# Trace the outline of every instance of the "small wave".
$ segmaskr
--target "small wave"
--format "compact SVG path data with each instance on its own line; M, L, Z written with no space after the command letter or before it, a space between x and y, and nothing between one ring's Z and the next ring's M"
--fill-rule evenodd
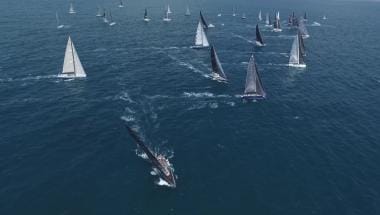
M161 178L159 178L158 181L154 182L156 183L156 185L160 186L164 186L171 187L171 185Z
M130 97L128 93L127 92L123 92L123 93L120 97L119 95L119 99L123 100L124 101L130 102L131 103L135 103Z
M191 98L228 98L231 96L227 95L216 95L212 93L208 92L203 92L199 93L193 92L184 92L183 95L184 97Z
M131 114L133 114L137 112L128 107L126 107L125 110L127 112Z
M213 103L209 103L209 107L212 109L217 109L219 107L218 103L214 102Z
M98 48L93 51L95 52L105 52L108 50L105 48Z
M6 82L23 81L35 80L48 79L58 78L58 75L46 75L44 76L32 76L23 78L19 78L13 79L15 78L10 78L0 79L0 82Z
M238 38L239 38L249 43L255 44L254 43L254 42L240 35L239 35L232 33L232 36Z
M227 102L226 104L231 106L232 107L233 107L237 104L234 102Z
M156 171L154 170L153 170L149 173L153 176L154 176L158 175Z
M131 122L135 121L135 118L132 116L122 116L121 119L122 120L126 122Z
M148 154L143 153L145 152L139 151L137 148L135 151L137 156L144 159L144 160L148 160L149 159L147 155Z

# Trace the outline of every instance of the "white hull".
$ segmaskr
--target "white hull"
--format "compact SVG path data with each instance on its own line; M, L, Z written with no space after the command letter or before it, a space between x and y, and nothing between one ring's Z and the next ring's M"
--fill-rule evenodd
M108 25L112 26L116 25L116 22L112 22Z
M267 97L257 94L245 94L240 96L242 97L240 98L247 99L264 99Z
M211 24L210 25L209 23L208 28L215 28L215 25Z
M163 21L166 22L170 22L172 20L169 18L163 18Z
M223 15L221 14L216 15L219 17L220 17Z
M193 46L190 48L197 49L202 49L210 47L208 46Z
M302 38L305 39L309 38L311 36L309 35L302 35Z
M65 78L69 79L78 78L86 78L86 75L78 76L73 73L71 74L65 74L61 73L56 77L61 78Z
M303 68L306 68L306 64L288 64L289 67Z
M74 11L69 11L69 14L76 14L76 12Z
M259 47L264 47L266 45L264 44L263 44L257 41L255 41L255 45Z
M96 17L102 17L102 15L101 14L97 14Z
M64 28L64 25L61 25L57 26L57 29L61 29Z
M273 31L276 32L282 32L282 29L280 29L274 28Z
M124 5L120 5L117 7L121 8L124 8Z
M147 18L144 19L145 22L148 22L152 19Z

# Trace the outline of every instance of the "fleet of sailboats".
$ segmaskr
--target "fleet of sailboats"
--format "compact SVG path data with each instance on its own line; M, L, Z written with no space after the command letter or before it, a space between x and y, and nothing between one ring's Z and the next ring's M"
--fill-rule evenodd
M70 36L69 36L66 48L63 66L62 72L58 75L58 77L65 78L85 78L86 74L84 70L76 50Z

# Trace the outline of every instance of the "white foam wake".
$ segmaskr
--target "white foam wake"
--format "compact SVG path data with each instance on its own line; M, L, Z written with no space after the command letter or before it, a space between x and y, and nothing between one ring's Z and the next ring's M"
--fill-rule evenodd
M255 42L248 39L240 35L239 35L232 33L232 36L238 38L239 38L249 43L254 44L255 44Z
M212 93L208 92L199 92L201 93L193 92L184 92L183 95L184 97L189 98L228 98L232 97L228 95L222 95L224 94L218 95L216 95Z

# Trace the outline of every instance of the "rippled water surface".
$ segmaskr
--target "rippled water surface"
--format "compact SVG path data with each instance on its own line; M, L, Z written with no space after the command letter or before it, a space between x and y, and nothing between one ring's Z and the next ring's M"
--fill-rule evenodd
M0 214L168 214L185 215L204 214L333 215L353 214L372 215L380 214L380 98L379 32L380 20L380 4L375 2L311 1L190 1L191 17L184 17L186 1L171 1L172 23L162 23L165 1L128 1L125 8L117 8L118 1L75 1L76 15L68 15L68 2L63 0L46 1L18 1L2 0L0 5L2 9L0 50ZM309 18L307 27L311 37L305 41L307 52L307 68L302 70L286 67L295 32L284 25L283 33L275 33L261 25L267 47L253 48L254 30L259 9L272 14L279 9L283 21L293 10L300 15L307 10ZM176 190L157 185L148 163L136 155L136 147L125 128L125 124L136 126L152 148L170 156L178 177ZM217 82L210 77L210 63L209 50L193 50L192 46L200 7L208 21L216 26L208 31L209 41L214 44L229 80L228 84ZM239 97L243 92L247 63L252 52L256 58L264 87L268 96L265 101L244 103ZM61 70L68 35L71 35L88 76L85 80L63 80L56 77ZM117 24L111 28L95 16L97 5L110 9ZM151 23L143 23L142 16L146 6L152 19ZM56 10L65 28L57 30L55 18ZM238 17L231 17L233 4L237 7ZM242 12L247 14L247 20L240 19ZM221 9L223 17L216 17ZM316 21L322 26L311 26Z

